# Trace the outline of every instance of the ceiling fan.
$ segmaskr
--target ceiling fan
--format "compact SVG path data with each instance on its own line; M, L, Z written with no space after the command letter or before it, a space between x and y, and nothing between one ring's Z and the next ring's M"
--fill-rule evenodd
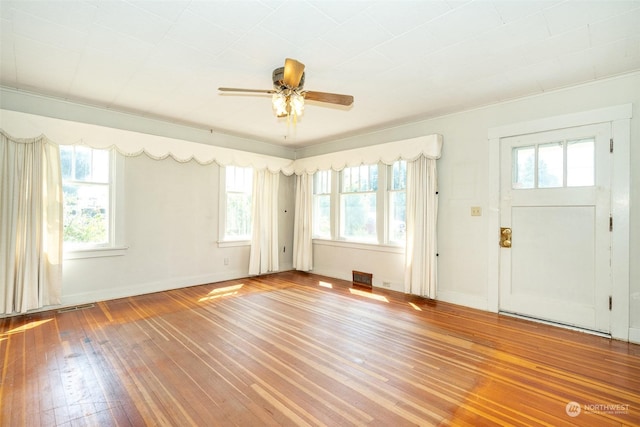
M354 100L353 96L340 94L304 90L305 72L304 74L305 65L294 59L286 58L284 67L277 68L272 72L273 89L264 90L260 89L248 89L221 87L217 89L222 92L260 93L273 94L272 99L273 107L277 117L289 117L293 115L294 118L301 115L304 107L304 99L309 100L346 106L350 106Z

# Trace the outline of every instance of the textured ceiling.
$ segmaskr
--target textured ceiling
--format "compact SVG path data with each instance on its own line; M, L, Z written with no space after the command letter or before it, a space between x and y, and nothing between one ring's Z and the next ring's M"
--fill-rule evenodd
M145 0L1 1L0 85L120 111L181 123L295 148L399 125L408 122L640 70L640 0L550 1L454 1L179 1ZM271 70L282 65L288 56L306 64L305 89L354 95L355 103L348 108L308 102L304 114L295 127L274 116L268 95L220 95L218 86L271 89Z

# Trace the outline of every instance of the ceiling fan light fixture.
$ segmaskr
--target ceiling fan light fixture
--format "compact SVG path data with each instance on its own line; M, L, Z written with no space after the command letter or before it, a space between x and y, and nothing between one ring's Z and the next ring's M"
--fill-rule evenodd
M288 89L282 89L272 95L272 105L274 112L277 117L288 117L292 115L296 117L303 115L304 105L304 98L301 94L294 90Z
M293 116L294 127L298 117L302 115L304 110L305 99L317 102L348 106L353 105L353 96L325 92L309 91L303 89L305 80L305 65L295 59L287 58L285 61L285 66L274 69L272 76L273 89L268 90L256 89L249 89L222 87L218 88L222 92L234 92L249 93L272 94L272 105L274 113L278 118L287 118L288 124Z
M274 112L277 117L283 117L288 115L287 110L287 102L286 98L282 92L275 92L272 97L272 105Z

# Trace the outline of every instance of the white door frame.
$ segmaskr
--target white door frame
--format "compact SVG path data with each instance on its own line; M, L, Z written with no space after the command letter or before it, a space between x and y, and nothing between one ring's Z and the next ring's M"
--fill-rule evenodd
M600 123L611 122L614 145L611 184L611 210L613 221L611 259L612 288L611 337L625 341L629 340L629 283L630 279L629 250L630 155L630 120L632 116L632 103L610 107L490 128L488 132L489 148L489 205L487 246L488 250L488 272L487 307L489 311L499 312L499 259L500 197L500 139L507 137Z

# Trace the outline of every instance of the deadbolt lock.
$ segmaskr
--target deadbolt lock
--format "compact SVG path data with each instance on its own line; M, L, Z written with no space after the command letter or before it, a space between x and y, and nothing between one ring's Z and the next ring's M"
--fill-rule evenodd
M512 232L511 228L507 228L503 227L500 230L500 247L507 248L511 248L512 244Z

